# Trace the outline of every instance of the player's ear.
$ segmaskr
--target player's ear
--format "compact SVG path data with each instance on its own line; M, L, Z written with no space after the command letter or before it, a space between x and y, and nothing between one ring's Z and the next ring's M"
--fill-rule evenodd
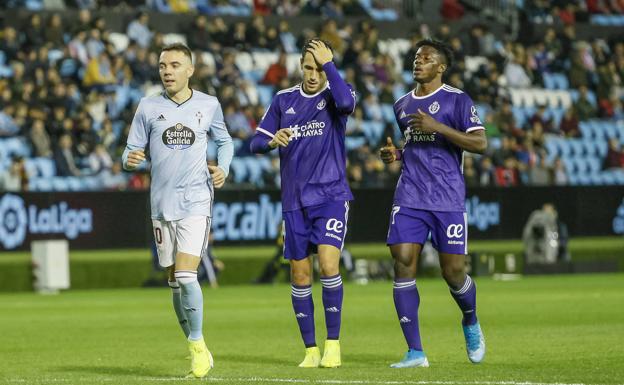
M446 72L447 66L447 65L443 63L439 65L438 70L439 73L444 74L445 70Z
M194 73L194 69L195 71L194 65L191 64L189 67L188 71L187 69L187 74L190 79Z

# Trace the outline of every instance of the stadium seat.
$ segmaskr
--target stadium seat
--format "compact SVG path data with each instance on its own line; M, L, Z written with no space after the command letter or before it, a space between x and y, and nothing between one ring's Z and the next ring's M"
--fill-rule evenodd
M248 174L247 180L258 187L263 187L264 183L262 176L262 167L255 156L250 156L242 158L246 165Z
M565 140L569 145L571 149L571 155L578 156L583 155L583 149L584 147L582 141L578 139L569 139Z
M366 138L360 137L346 137L345 144L347 151L349 151L353 150L362 146L366 143Z
M300 54L298 53L291 53L287 55L286 67L289 75L299 73L300 65Z
M166 46L168 44L178 43L182 43L186 45L187 43L186 35L182 34L174 33L168 33L163 35L163 42Z
M381 104L382 114L385 122L392 124L394 124L396 120L393 107L391 104Z
M260 103L261 104L267 108L270 104L273 97L274 91L274 90L273 86L263 85L259 85L255 88L257 89Z
M102 187L102 184L99 178L95 176L91 176L87 177L81 178L82 185L82 189L86 191L93 191L97 190Z
M377 146L383 134L384 130L384 125L382 122L370 121L363 121L361 126L367 141L371 147Z
M253 52L252 55L254 65L254 69L264 72L268 69L270 65L277 62L278 58L278 54L273 52Z
M52 190L55 191L69 191L69 184L66 178L64 177L54 177L50 179L52 186Z
M231 169L233 173L233 177L234 183L242 183L246 181L247 175L247 170L246 163L241 159L243 158L233 157L231 165Z
M26 158L24 161L24 165L28 178L38 177L38 172L36 162L31 158Z
M254 65L252 57L249 53L245 52L238 52L235 57L235 63L239 70L244 73L247 72L251 71L254 69Z
M109 40L113 45L118 53L121 52L125 51L129 44L129 39L126 34L115 32L111 32L109 35Z

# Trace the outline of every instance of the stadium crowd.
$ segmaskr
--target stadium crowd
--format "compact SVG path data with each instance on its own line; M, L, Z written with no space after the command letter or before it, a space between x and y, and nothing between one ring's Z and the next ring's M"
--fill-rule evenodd
M468 186L569 185L569 172L561 158L547 155L546 139L581 137L580 123L596 118L624 120L624 38L580 40L576 37L575 17L557 17L537 40L526 42L526 35L514 40L498 37L484 25L474 24L466 34L455 35L445 22L432 28L424 23L410 33L411 48L400 54L402 62L388 52L372 19L366 19L356 24L327 19L315 30L305 29L296 35L284 19L277 25L266 25L261 10L249 22L237 21L228 24L218 16L195 15L191 28L183 32L189 45L195 52L195 73L191 86L220 98L229 132L236 140L236 157L251 157L248 143L267 105L258 88L276 91L299 82L299 72L287 70L287 54L297 54L304 40L316 35L332 44L337 65L357 91L358 105L348 124L348 174L353 187L388 187L395 184L401 164L383 165L376 152L389 135L399 141L390 107L397 98L410 90L413 47L421 38L432 37L449 43L455 51L456 64L447 76L447 83L466 91L475 101L491 142L486 156L465 155L464 174ZM99 4L110 6L133 5L142 1L115 1L73 0L63 4L80 6L79 20L65 20L61 13L30 13L19 29L6 25L0 31L0 138L27 137L30 157L53 160L55 176L96 177L94 188L112 190L149 188L149 178L145 172L128 175L122 171L119 162L136 105L144 94L158 89L158 53L166 37L151 25L148 13L140 12L127 26L128 47L119 52L104 19L93 15L89 8ZM519 120L510 96L510 89L545 88L554 74L563 74L562 82L577 95L569 109L555 115L546 105L538 105L531 115ZM28 160L15 155L0 164L0 190L29 190ZM238 52L283 52L265 72L254 78L237 66ZM230 187L279 186L279 162L274 155L257 179L244 179L233 166ZM601 169L624 169L624 153L617 138L611 138L605 155L601 157ZM587 4L605 4L614 12L620 12L617 1L587 1L556 9L558 13L570 12L574 15L592 10ZM254 1L254 8L273 7L276 1ZM479 66L467 67L468 58L480 57ZM316 4L355 4L339 0L331 2L304 2ZM279 4L304 4L297 0ZM205 60L207 51L215 63ZM531 6L549 3L534 1Z

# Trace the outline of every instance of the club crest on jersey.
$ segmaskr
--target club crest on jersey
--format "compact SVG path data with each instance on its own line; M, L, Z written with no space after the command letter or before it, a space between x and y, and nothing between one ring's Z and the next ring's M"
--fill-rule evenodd
M435 102L433 103L428 107L428 111L432 114L434 114L438 112L440 108L440 106L438 102L437 101L433 101Z
M176 150L181 150L189 148L193 144L195 140L195 134L193 130L185 126L181 123L177 123L173 126L168 128L163 132L162 137L163 142L168 148Z
M325 99L321 100L317 105L317 109L319 110L323 110L325 108L326 104L326 103Z

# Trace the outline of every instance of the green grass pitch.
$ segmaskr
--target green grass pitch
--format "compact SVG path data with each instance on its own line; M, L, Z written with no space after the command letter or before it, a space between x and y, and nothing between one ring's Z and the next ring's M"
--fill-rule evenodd
M555 384L624 384L624 275L619 274L529 277L507 282L478 278L478 314L485 333L488 350L484 364L474 365L467 361L460 325L460 313L441 279L419 279L421 302L420 320L423 343L432 367L425 369L389 369L388 365L402 357L405 346L392 302L391 282L374 282L367 285L346 284L341 341L344 365L338 369L300 369L295 366L303 357L303 348L290 304L289 285L224 287L214 290L205 288L205 338L215 358L215 367L203 381L218 384L488 384L514 385ZM33 293L1 294L0 384L152 384L179 383L188 369L186 344L171 308L169 289L151 289L70 291L54 296L37 295ZM325 331L319 283L314 286L318 344L322 345Z

